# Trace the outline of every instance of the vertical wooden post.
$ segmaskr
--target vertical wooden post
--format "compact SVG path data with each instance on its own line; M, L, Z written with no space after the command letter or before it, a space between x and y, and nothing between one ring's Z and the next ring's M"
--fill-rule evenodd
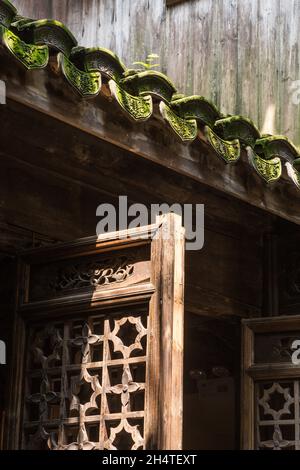
M156 290L150 304L150 335L148 367L148 378L150 386L148 395L147 412L147 420L148 436L146 436L146 448L157 448L161 450L177 450L182 448L183 380L183 352L184 330L184 271L185 235L181 217L173 213L161 217L157 235L152 245L152 275ZM152 441L155 435L159 436L156 442Z
M145 294L136 300L127 299L130 305L136 303L145 309L151 295L148 323L148 335L146 359L145 416L144 422L145 432L145 449L180 450L182 446L183 370L184 307L184 230L181 224L181 217L175 214L169 214L159 218L156 224L144 231L142 236L147 238L147 243L151 244L151 285L149 281L149 271L147 271ZM8 418L7 448L14 449L20 449L20 432L22 420L22 410L24 394L24 354L26 338L25 323L20 306L29 304L27 294L30 270L24 260L20 260L16 301L14 335L14 355L12 367L10 396L11 396ZM136 231L128 232L128 243L132 248L136 246L136 239L131 240L129 235L137 237ZM106 237L109 243L117 237L118 233ZM85 299L84 308L85 315L90 314ZM60 259L54 246L50 259L55 254ZM73 254L74 242L68 247ZM114 300L114 305L118 305L118 295ZM147 254L147 265L149 270L149 259ZM110 244L106 250L106 254L111 248ZM66 247L62 248L65 257ZM94 240L91 247L94 251ZM152 289L149 295L149 284ZM81 256L86 256L86 251Z
M248 376L247 369L252 365L254 352L253 341L253 332L245 323L242 327L242 359L241 382L241 395L242 399L241 404L241 449L246 450L251 450L255 449L254 436L255 435L254 430L254 385L252 377Z
M6 431L4 437L4 450L20 450L20 435L22 412L22 405L24 370L25 342L25 323L18 313L17 308L21 291L18 287L22 283L21 279L26 276L19 264L16 270L16 277L18 281L16 287L14 313L13 320L12 349L11 362L9 362L10 371L9 376L8 409L5 418L5 425Z

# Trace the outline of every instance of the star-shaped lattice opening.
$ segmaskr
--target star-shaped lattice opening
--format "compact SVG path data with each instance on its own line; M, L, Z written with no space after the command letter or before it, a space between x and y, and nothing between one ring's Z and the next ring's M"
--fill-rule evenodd
M290 394L290 387L284 388L280 385L281 384L274 382L270 388L264 390L263 397L259 400L259 404L262 406L265 415L271 415L274 420L278 420L282 416L286 414L291 415L290 407L294 402L294 398ZM276 408L280 409L273 409L274 404L276 397L278 402L282 404ZM278 400L278 395L280 395L280 400Z
M78 377L71 377L71 397L70 412L73 416L75 411L84 419L87 414L91 414L95 410L99 409L100 398L102 391L98 375L90 375L87 369L83 369Z
M139 425L131 425L127 419L123 419L118 426L110 428L110 434L107 440L104 445L104 449L111 450L135 450L139 449L143 447L144 441L139 429Z
M142 322L141 317L127 317L119 320L114 320L114 330L110 333L109 338L112 342L114 347L114 352L120 352L123 356L126 359L130 357L133 351L138 350L144 350L141 340L147 335L147 329L143 326ZM129 338L125 340L123 329L125 325L127 330L130 334Z

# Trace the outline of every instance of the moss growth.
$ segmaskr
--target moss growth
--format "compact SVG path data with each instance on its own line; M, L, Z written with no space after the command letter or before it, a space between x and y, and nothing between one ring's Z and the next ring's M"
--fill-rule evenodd
M251 120L238 115L236 116L232 116L216 121L214 128L214 130L226 140L230 140L238 138L244 146L249 146L253 147L258 139L261 137L260 132Z
M48 63L49 59L49 51L47 46L40 46L28 44L23 41L11 31L9 29L5 29L3 35L3 41L6 46L17 59L28 69L37 69L46 67Z
M180 118L177 114L173 112L171 108L165 104L166 103L161 102L160 107L161 114L174 132L182 141L186 142L195 140L197 136L197 130L198 132L197 124L196 120L192 119L184 119Z

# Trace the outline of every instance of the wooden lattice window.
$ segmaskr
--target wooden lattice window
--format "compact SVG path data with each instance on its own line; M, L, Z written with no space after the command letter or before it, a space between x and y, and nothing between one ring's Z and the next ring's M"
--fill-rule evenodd
M94 237L65 244L24 252L19 261L18 302L15 321L14 356L12 367L10 404L6 423L5 447L11 449L94 450L181 449L182 441L183 308L184 252L184 233L179 215L172 214L159 218L156 224L147 227L109 234L98 239Z
M30 347L27 374L27 391L25 403L24 447L31 449L48 448L54 450L79 450L110 449L135 450L144 448L144 413L146 378L147 348L147 313L128 314L92 317L82 320L48 324L47 327L32 327L30 335Z
M257 407L256 414L256 427L257 449L266 449L279 450L283 449L292 450L300 450L300 438L299 434L300 428L299 401L299 380L285 381L258 382L256 385L256 403Z
M278 450L300 450L300 396L299 392L300 376L300 366L292 360L294 349L294 341L300 341L300 316L293 317L277 317L248 320L244 321L243 334L243 368L242 427L242 448L247 449Z

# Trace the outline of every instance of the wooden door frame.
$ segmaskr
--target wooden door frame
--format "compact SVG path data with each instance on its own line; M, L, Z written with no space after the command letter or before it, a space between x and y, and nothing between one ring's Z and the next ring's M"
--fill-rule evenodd
M147 381L150 385L146 393L145 414L146 429L145 434L146 449L177 450L182 449L183 379L184 294L184 259L185 243L181 217L172 213L158 217L155 224L145 227L107 234L100 237L92 237L58 245L25 251L19 257L14 321L13 354L9 388L10 400L6 424L5 449L19 449L22 424L22 409L23 405L22 394L24 379L24 361L19 359L25 356L27 323L35 319L42 307L44 315L59 315L62 310L66 314L74 312L74 303L67 297L48 301L30 302L28 291L31 264L48 261L108 252L151 244L151 273L149 281L131 286L122 292L122 288L102 290L93 300L90 306L92 312L116 305L137 305L149 302L149 321ZM76 312L86 309L87 297L83 294L76 299L75 306Z
M275 364L265 363L267 364L256 364L254 355L255 347L255 335L258 333L274 333L291 332L295 330L300 331L300 315L295 316L287 316L267 317L256 319L252 319L242 320L242 349L241 398L241 448L244 450L253 450L256 448L255 437L255 427L256 423L255 410L255 382L258 380L276 380L300 377L300 367L291 363Z

